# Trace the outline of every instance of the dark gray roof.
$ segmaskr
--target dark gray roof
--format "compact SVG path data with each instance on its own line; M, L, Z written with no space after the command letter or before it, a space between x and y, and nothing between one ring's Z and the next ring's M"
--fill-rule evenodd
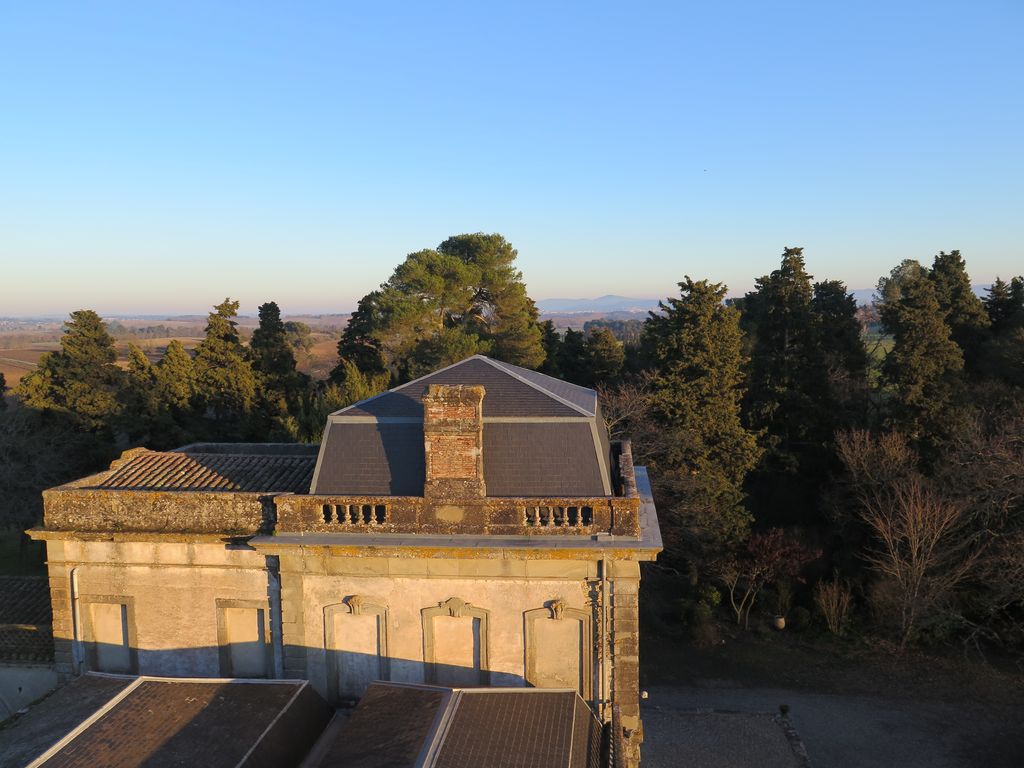
M425 472L422 398L431 384L481 385L486 389L482 407L484 478L488 496L611 496L610 471L612 464L606 427L600 418L595 392L542 374L478 355L330 415L310 493L316 494L422 496Z
M391 768L418 765L428 768L482 768L486 766L515 766L519 768L598 768L602 761L602 725L574 691L529 688L461 689L377 682L371 685L347 723L336 732L326 735L331 745L318 744L310 768Z
M586 423L485 422L483 429L484 476L488 496L606 496L590 425ZM425 480L424 440L422 423L335 423L324 440L324 452L315 490L317 494L422 496Z
M476 384L484 386L487 392L483 405L483 417L546 416L586 416L595 414L596 395L593 391L532 371L477 355L339 411L336 415L353 416L422 417L422 398L430 384Z

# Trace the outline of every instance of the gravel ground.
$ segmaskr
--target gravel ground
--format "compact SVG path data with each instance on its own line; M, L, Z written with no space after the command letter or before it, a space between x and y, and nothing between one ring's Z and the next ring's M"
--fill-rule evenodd
M830 694L769 688L711 687L649 686L650 698L644 703L645 741L643 748L644 768L664 768L691 765L759 768L776 764L765 759L770 753L747 733L737 719L733 747L738 756L723 763L715 742L721 735L704 726L694 736L694 710L721 710L750 713L777 713L780 704L789 704L789 717L807 751L813 768L969 768L1019 768L1024 762L1024 711L965 703L955 704L894 697Z

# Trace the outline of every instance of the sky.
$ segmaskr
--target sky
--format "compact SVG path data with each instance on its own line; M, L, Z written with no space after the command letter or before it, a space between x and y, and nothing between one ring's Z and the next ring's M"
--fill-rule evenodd
M519 251L519 265L532 297L668 296L686 275L726 283L736 295L776 267L785 246L803 246L809 273L865 289L906 257L928 262L939 250L961 249L975 284L1024 272L1024 4L1018 0L859 2L478 3L212 2L0 2L0 316L58 314L84 307L107 313L203 313L226 296L241 299L243 314L272 299L287 313L349 311L409 254L462 232L501 232Z

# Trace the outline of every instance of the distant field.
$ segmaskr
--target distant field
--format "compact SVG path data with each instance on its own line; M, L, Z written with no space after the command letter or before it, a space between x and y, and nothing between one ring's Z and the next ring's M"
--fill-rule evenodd
M4 374L8 387L13 388L19 383L22 377L34 369L45 352L60 349L57 342L45 342L12 349L0 349L0 371ZM300 353L296 355L299 370L316 379L325 379L337 364L337 335L328 333L313 333L314 344L309 353ZM126 368L129 343L133 343L142 349L152 363L158 363L162 358L170 341L177 338L187 350L193 350L203 338L195 336L164 337L141 339L130 342L124 339L117 339L118 365Z
M23 376L35 368L40 358L46 352L59 347L54 344L44 344L42 345L33 345L28 348L6 349L0 349L0 370L4 375L8 387L15 387Z

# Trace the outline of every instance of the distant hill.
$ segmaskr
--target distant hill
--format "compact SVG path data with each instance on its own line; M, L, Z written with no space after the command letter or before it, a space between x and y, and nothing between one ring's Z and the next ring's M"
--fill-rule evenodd
M616 295L607 295L592 299L582 298L573 299L567 298L557 298L543 299L536 302L538 309L543 313L593 313L616 312L644 312L655 309L658 303L658 299L643 298L633 298Z

